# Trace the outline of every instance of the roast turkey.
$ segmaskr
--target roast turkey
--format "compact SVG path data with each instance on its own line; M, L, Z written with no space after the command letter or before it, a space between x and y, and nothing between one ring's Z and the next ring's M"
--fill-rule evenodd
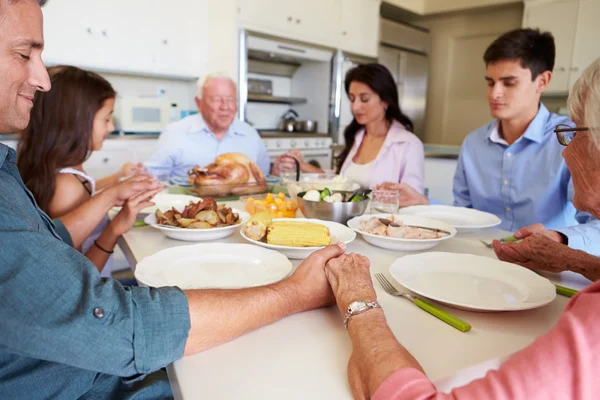
M266 178L260 168L249 158L245 155L240 153L226 153L216 157L212 163L201 168L197 166L190 170L188 179L190 184L195 186L195 190L200 196L213 195L224 195L229 193L236 194L258 193L267 189Z

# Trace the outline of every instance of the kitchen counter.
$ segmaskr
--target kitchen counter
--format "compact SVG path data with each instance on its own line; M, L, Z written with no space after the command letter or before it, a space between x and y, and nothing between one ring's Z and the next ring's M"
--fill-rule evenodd
M263 138L328 138L332 135L325 133L318 133L296 132L275 131L259 131L259 135Z
M424 150L426 158L432 158L453 159L457 159L460 152L460 146L452 145L427 144L424 144Z
M131 140L152 139L158 139L159 135L160 134L152 133L138 133L134 134L110 134L107 138L107 140Z

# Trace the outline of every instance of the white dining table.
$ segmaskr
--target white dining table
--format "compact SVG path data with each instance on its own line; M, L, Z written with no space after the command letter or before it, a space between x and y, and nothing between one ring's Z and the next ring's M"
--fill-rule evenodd
M195 355L185 357L168 366L169 379L176 399L240 399L249 400L312 399L352 399L347 377L347 364L351 351L351 344L342 322L342 317L335 306L293 315L222 345ZM385 313L389 325L399 342L413 354L433 382L452 375L460 370L486 361L505 357L527 346L539 336L549 331L558 319L569 299L559 295L549 305L528 311L485 313L460 310L433 303L473 325L470 332L462 333L427 313L405 299L390 296L375 282L378 299ZM164 249L193 243L169 239L151 226L133 228L121 238L119 244L133 269L141 259ZM480 239L488 240L509 236L509 232L491 228L468 234L460 234L427 251L473 254L495 258L493 251L480 243ZM370 245L359 236L348 246L348 251L362 254L370 258L372 273L383 272L397 288L404 289L389 275L389 266L398 258L411 253L387 250ZM574 273L567 272L560 274L542 274L555 283L578 290L589 284L588 280ZM233 236L215 241L221 243L245 243L238 230ZM228 206L243 209L243 205L239 202L227 202ZM291 260L295 267L302 261Z

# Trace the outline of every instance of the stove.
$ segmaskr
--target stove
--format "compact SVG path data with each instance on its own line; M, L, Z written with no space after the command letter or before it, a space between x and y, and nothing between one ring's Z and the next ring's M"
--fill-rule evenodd
M327 170L332 168L332 152L331 147L333 143L331 136L320 134L313 134L270 132L261 132L261 136L266 147L272 163L279 156L291 150L296 149L300 151L305 161L317 166L323 169Z

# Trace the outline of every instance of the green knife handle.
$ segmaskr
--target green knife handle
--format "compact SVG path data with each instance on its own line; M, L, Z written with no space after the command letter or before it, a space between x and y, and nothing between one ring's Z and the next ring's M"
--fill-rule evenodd
M510 236L500 239L501 242L516 242L520 240L521 239L517 239L513 236Z
M464 321L446 312L441 310L429 303L425 301L418 298L415 298L414 302L417 306L426 311L432 315L445 322L458 330L462 332L467 332L471 330L471 325Z
M559 285L555 285L557 294L559 294L567 297L571 297L578 293L578 291L573 289L564 287Z

